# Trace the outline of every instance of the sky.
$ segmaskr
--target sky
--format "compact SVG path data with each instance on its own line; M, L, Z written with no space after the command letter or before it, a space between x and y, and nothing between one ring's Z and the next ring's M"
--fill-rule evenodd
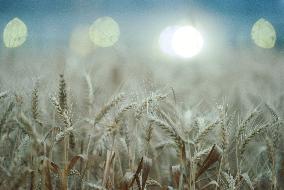
M249 40L249 32L253 23L262 17L270 21L276 29L278 37L277 46L282 47L284 43L284 0L0 0L0 28L4 28L9 20L15 17L21 18L28 26L30 40L39 44L57 43L62 42L63 44L67 42L72 31L77 25L89 25L97 18L101 16L111 16L120 24L123 38L131 44L138 43L143 47L153 39L149 36L157 35L161 28L169 24L185 19L189 18L195 22L202 22L198 20L199 14L206 14L208 19L212 16L217 18L211 24L223 22L224 28L228 34L226 37L229 44L234 45L238 44L238 40L242 39L244 41Z

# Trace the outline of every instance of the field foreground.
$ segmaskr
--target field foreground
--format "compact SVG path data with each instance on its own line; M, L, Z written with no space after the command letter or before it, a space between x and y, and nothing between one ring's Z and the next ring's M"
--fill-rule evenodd
M132 189L186 189L190 190L215 189L227 190L244 189L284 189L283 115L284 116L283 66L281 57L267 64L265 57L259 61L249 59L223 64L209 64L193 63L192 65L150 64L141 65L129 63L119 64L115 62L103 66L105 60L98 61L95 67L84 63L85 72L77 64L53 65L41 71L35 65L34 70L22 72L24 67L19 64L1 66L0 121L0 189L119 189L123 190Z

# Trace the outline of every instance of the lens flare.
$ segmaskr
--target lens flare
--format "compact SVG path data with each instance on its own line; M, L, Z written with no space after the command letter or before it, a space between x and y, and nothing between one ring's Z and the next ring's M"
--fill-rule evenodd
M174 51L171 43L171 39L172 39L174 34L178 27L176 26L170 26L166 28L161 32L159 39L159 45L162 52L166 54L171 56L175 56L175 52Z
M79 56L84 57L90 54L95 48L95 47L91 41L89 40L88 31L88 27L86 26L77 26L73 31L70 38L70 44L69 42L70 49L72 52Z
M119 39L120 35L120 30L119 25L113 18L109 17L100 17L90 26L89 33L90 38L94 43L96 45L100 47L110 47L114 45Z
M8 48L15 48L20 46L23 45L26 40L28 34L28 30L27 27L23 21L18 18L15 18L9 22L6 26L3 33L3 39L4 45Z
M268 21L262 18L261 17L253 26L251 32L251 36L256 45L262 48L266 48L269 49L274 47L275 46L277 35L276 37L276 32L272 24Z

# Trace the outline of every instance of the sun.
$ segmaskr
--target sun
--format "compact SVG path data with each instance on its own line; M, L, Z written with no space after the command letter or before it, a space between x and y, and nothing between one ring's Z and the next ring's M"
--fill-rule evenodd
M184 26L179 28L175 31L171 41L172 47L176 55L181 56L179 57L189 58L194 56L198 54L201 50L203 46L203 40L202 36L198 30L191 26Z
M183 58L190 58L195 56L200 53L203 47L204 42L203 38L201 34L197 29L192 26L187 25L185 26L171 26L162 31L159 42L161 50L165 53L171 56L175 56Z

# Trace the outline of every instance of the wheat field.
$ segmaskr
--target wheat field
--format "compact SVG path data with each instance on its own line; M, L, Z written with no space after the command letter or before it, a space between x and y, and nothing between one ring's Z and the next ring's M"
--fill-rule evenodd
M55 58L52 63L48 58L23 56L25 53L11 54L7 53L1 66L0 121L0 189L57 189L64 190L71 189L156 190L160 189L197 190L213 189L228 190L269 190L284 189L283 118L284 114L283 61L281 54L276 52L267 54L253 52L242 54L242 58L236 61L234 54L216 61L206 60L183 64L155 63L151 62L142 64L138 61L125 59L118 56L109 60L93 58L77 61L82 65L67 60L68 56ZM31 67L27 69L23 64L28 61ZM51 62L48 66L43 67L47 62Z

